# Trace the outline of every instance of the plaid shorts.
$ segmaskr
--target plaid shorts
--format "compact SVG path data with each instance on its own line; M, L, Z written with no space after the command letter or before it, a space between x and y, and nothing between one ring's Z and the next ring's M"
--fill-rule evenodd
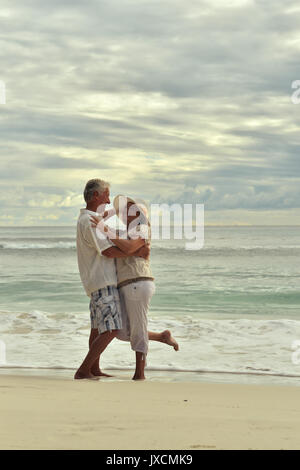
M122 318L120 301L118 289L114 286L108 286L91 293L90 307L91 329L98 329L99 334L113 330L120 330L122 327Z

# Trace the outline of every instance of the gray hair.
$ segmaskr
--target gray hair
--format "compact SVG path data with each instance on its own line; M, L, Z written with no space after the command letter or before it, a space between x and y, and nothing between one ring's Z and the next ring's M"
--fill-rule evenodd
M100 179L90 179L86 184L84 191L84 198L85 202L89 202L92 198L95 191L98 191L100 195L101 194L107 189L110 187L110 183Z

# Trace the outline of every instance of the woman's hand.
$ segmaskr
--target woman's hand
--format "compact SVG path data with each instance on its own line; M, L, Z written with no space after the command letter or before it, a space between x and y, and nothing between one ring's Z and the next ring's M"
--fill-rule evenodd
M98 216L90 215L90 218L92 227L97 228L98 228L101 232L108 233L109 229L109 227L108 226L104 224L104 219L102 216Z
M91 225L96 228L98 224L102 221L103 221L104 217L100 216L98 216L90 215Z
M146 244L140 248L140 249L133 254L136 256L141 257L147 260L151 259L150 258L150 245Z

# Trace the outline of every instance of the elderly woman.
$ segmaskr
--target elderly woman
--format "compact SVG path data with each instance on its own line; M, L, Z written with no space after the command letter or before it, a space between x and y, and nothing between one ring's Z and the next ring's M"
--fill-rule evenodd
M118 285L122 309L122 319L123 327L116 337L121 340L130 341L131 347L136 353L136 368L133 380L145 380L144 371L148 349L148 339L162 342L172 346L177 351L179 346L168 330L161 333L148 332L147 326L148 322L147 315L151 299L155 291L154 279L150 267L150 247L151 229L146 207L142 204L137 204L133 199L118 195L114 200L115 211L118 216L127 227L127 231L116 233L104 224L103 220L92 216L92 223L114 243L120 249L129 256L117 258L116 263L117 269ZM144 245L149 248L149 255L147 259L135 256L130 256L136 249ZM111 214L105 213L103 218L107 219Z

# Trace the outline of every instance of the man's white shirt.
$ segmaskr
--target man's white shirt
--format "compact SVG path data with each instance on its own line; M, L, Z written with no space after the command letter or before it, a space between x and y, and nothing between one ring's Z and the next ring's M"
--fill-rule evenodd
M77 237L76 241L77 247L77 256L80 275L83 285L88 296L93 292L110 285L117 286L117 277L115 260L102 255L102 252L115 245L106 237L101 237L97 236L96 229L91 225L90 216L93 215L99 215L94 212L81 208L77 223Z

